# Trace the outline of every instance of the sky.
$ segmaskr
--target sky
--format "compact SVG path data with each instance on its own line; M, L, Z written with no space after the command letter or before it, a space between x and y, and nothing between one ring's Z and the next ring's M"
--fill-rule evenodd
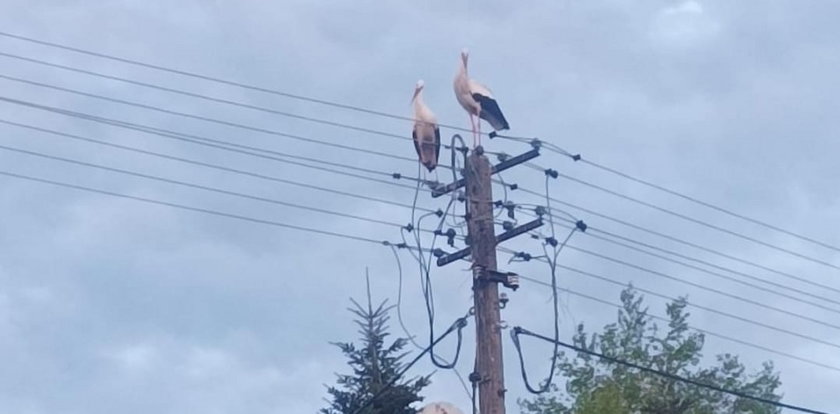
M470 127L451 90L461 48L470 48L470 75L491 87L516 136L537 137L590 160L834 246L840 246L839 143L838 3L823 1L470 1L388 2L183 0L46 1L2 0L1 31L407 117L415 81L425 80L425 99L442 124ZM374 301L396 302L402 268L401 311L407 327L422 344L428 334L417 265L405 249L396 257L386 246L171 208L4 176L0 180L0 355L0 411L19 413L311 413L325 406L326 388L348 366L333 341L351 341L358 337L349 312L350 298L364 300L367 270ZM799 281L652 235L571 207L566 210L590 226L736 270L741 275L699 266L737 279L746 273L778 285L759 290L575 233L569 245L691 281L692 286L568 248L559 256L562 264L617 279L618 286L560 270L560 287L616 304L626 283L673 297L689 296L692 326L718 334L707 337L703 361L713 363L715 354L736 353L751 371L770 359L781 373L784 402L839 413L840 370L820 367L782 354L840 367L840 329L830 327L840 306L812 296L837 300L840 278L838 251L735 218L545 150L534 163L829 264L821 264L669 215L563 178L549 182L551 197L799 277ZM377 240L400 241L399 227L317 213L315 207L404 225L412 220L409 209L197 166L1 124L0 145L308 206L300 209L186 187L0 149L1 171ZM0 119L410 205L414 197L413 180L377 182L177 141L0 101ZM415 156L411 142L201 100L0 56L0 74L222 120L410 158ZM415 177L416 163L147 110L0 78L0 95L236 143ZM410 123L181 76L0 36L0 51L302 115L410 137ZM472 300L467 262L432 270L438 333L468 310ZM548 334L552 328L551 291L524 280L502 314L505 324ZM616 308L570 293L561 294L561 338L569 340L578 322L595 331L615 319ZM469 400L453 372L437 370L424 394L428 401L450 401L468 411ZM503 333L509 412L518 412L516 399L527 397L507 331ZM544 173L522 166L504 175L505 181L544 194ZM529 378L545 376L550 345L525 342ZM500 269L548 281L548 267L540 263L511 263L500 253ZM486 150L516 154L529 150L528 144L484 138ZM472 369L474 328L470 323L458 369L465 377ZM525 236L504 246L538 254L540 243ZM420 192L417 206L443 209L449 200ZM545 204L543 198L511 190L507 199L521 204ZM664 315L665 300L646 294L651 314ZM426 358L411 371L415 376L435 371ZM450 171L441 167L428 178L450 179ZM451 357L455 345L444 341L439 353ZM762 326L707 311L732 313ZM404 336L393 315L392 334ZM443 129L446 142L457 131Z

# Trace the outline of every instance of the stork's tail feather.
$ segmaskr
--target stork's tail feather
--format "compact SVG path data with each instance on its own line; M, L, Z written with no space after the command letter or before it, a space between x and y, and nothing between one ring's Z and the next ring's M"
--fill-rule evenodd
M473 94L474 99L479 102L481 109L479 117L487 121L497 131L509 129L509 125L495 99L479 94Z

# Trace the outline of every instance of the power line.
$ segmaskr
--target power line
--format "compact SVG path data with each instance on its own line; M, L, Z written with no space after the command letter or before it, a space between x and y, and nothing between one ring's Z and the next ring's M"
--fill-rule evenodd
M409 137L343 123L281 111L270 108L212 96L135 80L55 63L47 61L0 51L0 56L69 71L130 84L147 88L218 103L239 107L301 120L382 136L403 140L412 140Z
M142 154L192 165L199 166L269 181L276 182L329 193L405 208L413 208L409 205L385 199L323 187L269 175L219 165L142 149L81 136L10 121L0 118L0 123L76 140ZM434 212L434 210L417 207L417 209L429 212Z
M0 36L16 39L96 57L156 70L207 81L289 98L374 115L399 120L414 122L414 118L402 116L327 100L319 99L244 83L177 69L167 67L93 51L41 40L5 32L0 32ZM443 124L437 124L441 127L464 132L472 132L472 129Z
M606 193L632 202L699 225L754 243L759 245L828 267L840 270L840 266L831 263L823 260L808 256L803 254L771 243L766 242L750 236L694 218L684 214L638 199L608 188L588 182L584 180L564 174L556 172L557 175L568 180L593 188Z
M733 211L729 209L701 200L697 198L646 180L631 175L599 163L584 158L579 154L573 154L555 145L551 144L546 146L551 150L559 153L572 159L629 180L661 191L694 203L725 214L808 242L839 252L840 248L822 241L780 227Z
M555 341L551 338L538 334L517 326L512 329L511 336L518 351L521 365L524 373L524 363L518 337L520 334L534 337L573 350L577 352L594 356L613 364L618 364L633 368L644 372L654 374L666 378L742 398L762 403L771 406L790 409L796 411L817 414L830 414L825 412L815 410L799 406L792 405L766 398L758 397L742 392L733 390L687 378L674 374L654 369L613 357L581 347L560 341Z
M635 247L631 245L606 238L595 234L587 233L591 237L612 244L616 245L654 257L720 278L766 292L774 294L802 303L817 307L831 312L840 314L840 310L835 309L821 304L806 300L747 282L736 278L719 273L651 252ZM751 279L783 289L792 291L803 295L813 297L831 303L840 304L838 301L788 286L759 278L751 275L730 270L735 273ZM564 227L567 228L576 228L574 227ZM588 226L587 231L591 230ZM693 259L688 256L687 259ZM713 266L713 264L707 264Z
M26 79L0 74L0 78L12 81L91 98L111 102L175 116L207 122L234 128L240 129L321 145L352 151L412 162L416 162L416 159L378 151L329 142L287 133L281 131L264 128L192 114L168 109L153 105L149 105L93 93L86 92L74 89Z
M459 347L461 342L463 328L467 326L467 316L458 319L440 336L431 343L429 347L426 348L411 361L387 383L378 391L365 403L355 410L354 410L352 414L358 414L371 405L382 395L388 390L391 389L396 382L427 353L431 352L434 346L440 342L446 337L453 332L457 332Z
M122 174L175 185L247 199L269 203L288 207L357 220L400 228L402 225L397 223L345 213L330 210L316 207L298 204L276 199L269 198L202 185L123 169L62 157L24 149L0 145L0 150L3 150L56 161Z
M551 197L552 201L597 217L605 219L642 232L667 240L700 250L708 253L770 272L800 280L805 280L798 276L752 261L735 256L692 242L642 226L584 207ZM520 188L520 191L540 197L544 197L544 195L534 191L524 188ZM819 286L829 289L834 289L824 285L816 284Z
M397 176L402 176L401 174L376 171L341 163L320 160L315 158L298 156L272 150L255 147L189 134L132 123L68 110L0 96L0 100L14 104L59 114L65 116L72 117L166 138L217 149L308 168L385 184L414 190L414 187L396 182L385 180L308 164L290 160L281 157L286 157L331 165L349 169L363 171L368 170L380 175ZM423 191L432 191L424 188Z
M681 279L672 275L657 271L625 261L584 249L576 247L568 244L566 248L631 268L694 287L703 290L756 306L788 315L800 319L828 327L840 330L840 326L826 322L804 315L773 306L754 300L746 298L704 285ZM840 349L840 345L834 344L830 345Z
M658 251L718 269L726 271L752 279L761 281L779 287L784 287L798 292L804 294L830 302L840 304L840 302L797 290L783 285L771 282L750 274L738 271L734 269L709 262L656 246L627 237L622 236L611 232L589 226L588 230L592 230L596 233L601 233L614 238L622 240L654 250ZM835 292L840 294L840 289L834 288L830 286L820 284L801 277L787 276L783 274L783 276L817 287ZM608 240L604 237L589 233L592 237L603 240Z
M201 213L215 216L228 218L260 224L290 229L357 241L389 246L391 242L364 237L284 223L276 221L251 217L204 208L192 206L125 194L57 181L4 171L0 170L0 175L18 179L68 188L93 193L131 200L145 203L169 207L177 209Z
M0 36L6 37L105 59L194 78L304 101L395 119L414 122L413 118L331 101L319 99L268 88L252 85L188 71L175 69L130 59L33 38L1 31ZM826 243L732 211L667 188L581 157L579 154L573 154L551 143L545 143L547 148L551 150L597 168L704 206L729 215L836 251L840 251L840 248ZM93 75L107 77L106 75L30 58L8 54L4 56L17 58L69 70L74 70ZM442 127L465 132L472 132L466 128L443 124L438 125ZM495 135L500 138L505 138L521 141L529 138ZM110 77L115 80L130 81L122 78ZM365 131L378 134L382 131Z
M726 335L699 328L693 327L691 329L704 334L721 339L742 345L812 365L840 372L840 367L830 365L817 361L805 358L795 355ZM559 291L563 292L595 302L620 309L624 306L603 299L570 289L557 287ZM551 284L526 276L520 275L520 279L550 288ZM665 322L671 322L668 318L662 317L655 315L649 315L653 318ZM512 254L515 252L507 249L501 248L499 250Z
M657 251L734 274L783 289L792 291L831 303L840 304L839 301L764 279L760 277L693 257L634 239L594 227L588 225L586 234L595 239L620 246L687 267L741 284L774 293L776 292L741 281L737 279L714 272L654 253L598 235L593 233L601 233L616 239ZM788 276L783 273L779 272L786 277L824 289L840 293L839 289L817 283L801 277L793 276ZM834 312L840 312L839 310L799 299L783 295L789 298ZM555 217L572 225L576 225L576 220L571 220L561 217ZM536 215L524 209L524 214L535 217ZM549 211L547 214L553 217L553 213ZM521 204L517 206L525 206Z
M710 307L696 304L688 301L688 305L701 310L723 316L756 326L793 336L825 345L836 347L838 346L831 343L814 337L761 322L731 313L726 312ZM603 281L618 286L628 286L620 281L601 275L564 265L558 265L558 267L587 277ZM636 286L633 289L664 299L675 301L677 298Z

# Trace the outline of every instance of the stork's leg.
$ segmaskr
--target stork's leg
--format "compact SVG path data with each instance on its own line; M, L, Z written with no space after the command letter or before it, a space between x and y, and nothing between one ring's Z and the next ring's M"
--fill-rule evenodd
M480 130L481 119L477 117L477 132L478 144L480 147L481 143L481 128Z
M469 114L470 119L472 132L473 138L473 148L477 147L477 142L476 127L473 114Z

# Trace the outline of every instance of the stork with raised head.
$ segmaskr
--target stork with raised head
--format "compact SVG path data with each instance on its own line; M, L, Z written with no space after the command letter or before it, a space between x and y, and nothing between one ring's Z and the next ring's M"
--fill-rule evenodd
M480 125L481 119L486 120L492 127L496 131L509 129L509 125L492 94L488 88L481 84L470 78L467 71L469 52L465 49L461 53L461 64L458 72L454 80L454 90L458 101L463 108L468 112L474 137L474 145L480 145Z
M412 100L414 112L414 117L415 121L412 134L415 148L419 158L419 162L427 168L429 172L433 171L437 166L441 144L440 133L435 116L430 109L424 102L422 92L425 85L423 80L419 80L416 85Z

